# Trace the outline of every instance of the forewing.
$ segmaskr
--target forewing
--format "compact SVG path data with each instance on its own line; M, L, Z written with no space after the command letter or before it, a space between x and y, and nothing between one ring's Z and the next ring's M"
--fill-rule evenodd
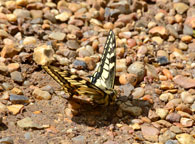
M102 89L113 89L114 85L116 64L116 42L114 32L111 30L108 35L102 56L99 66L96 71L91 78L91 83L92 83L98 87Z
M94 97L99 96L100 98L104 97L105 93L99 88L93 84L88 81L84 79L83 79L77 75L73 74L66 70L64 71L56 67L52 66L42 66L43 69L56 81L60 84L66 93L67 93L71 96L75 95L79 96L80 95L86 95L90 97Z

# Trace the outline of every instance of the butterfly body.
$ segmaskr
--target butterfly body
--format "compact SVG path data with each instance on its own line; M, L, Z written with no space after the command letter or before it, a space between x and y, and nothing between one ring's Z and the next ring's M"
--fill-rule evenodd
M94 103L102 105L107 105L114 102L116 98L116 91L112 88L114 87L116 58L116 52L115 47L116 49L115 37L114 32L110 31L105 45L103 54L99 65L95 73L90 77L90 81L88 81L82 78L75 74L72 74L70 71L66 70L65 71L53 66L42 66L45 71L56 81L60 84L65 92L69 94L70 97L74 97L74 96L79 98L83 96L85 96L90 99Z

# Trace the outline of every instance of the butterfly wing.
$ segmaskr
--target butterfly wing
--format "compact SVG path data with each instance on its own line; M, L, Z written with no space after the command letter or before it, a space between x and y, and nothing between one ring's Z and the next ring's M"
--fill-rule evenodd
M71 74L68 70L62 70L54 66L42 66L43 69L56 81L61 85L64 91L70 95L71 98L74 95L80 96L81 95L85 95L89 97L97 99L101 99L105 96L105 92L103 91L99 88L93 84L86 80L82 78L75 74Z
M102 89L113 89L114 85L116 64L116 44L114 32L111 30L107 38L103 53L99 66L96 71L91 78L91 83Z

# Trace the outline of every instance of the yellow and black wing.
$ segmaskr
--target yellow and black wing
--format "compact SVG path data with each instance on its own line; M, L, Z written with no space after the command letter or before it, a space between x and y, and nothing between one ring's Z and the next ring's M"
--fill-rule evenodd
M92 99L95 103L108 105L111 101L115 100L115 92L113 89L115 77L116 57L116 52L115 48L116 48L115 36L113 32L114 31L110 31L106 41L103 54L101 59L100 64L97 70L93 75L90 80L92 80L90 82L78 76L79 75L72 74L67 70L64 71L56 67L52 66L42 66L45 71L55 80L61 85L65 92L69 94L70 97L77 95L78 97L84 95Z
M91 78L91 83L104 90L107 89L113 89L114 85L116 66L116 42L114 32L111 30L108 35L102 56L99 66L96 71Z
M53 79L59 83L65 92L69 94L70 98L71 97L75 95L76 96L80 96L84 95L96 100L97 103L105 103L102 101L106 95L106 93L96 86L88 81L82 78L75 74L70 73L70 71L66 70L62 70L54 66L50 66L52 65L48 66L42 66L42 67Z

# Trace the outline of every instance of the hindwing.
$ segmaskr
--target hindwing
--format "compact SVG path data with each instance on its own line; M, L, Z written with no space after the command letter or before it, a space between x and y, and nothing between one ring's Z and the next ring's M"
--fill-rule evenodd
M76 96L82 95L86 95L93 98L94 97L100 97L100 98L104 97L105 93L104 91L103 91L99 88L93 84L86 80L82 78L75 74L71 74L70 71L66 70L62 70L54 66L42 66L42 67L53 79L59 83L65 92L69 94L70 98L71 97L74 95L78 95Z

